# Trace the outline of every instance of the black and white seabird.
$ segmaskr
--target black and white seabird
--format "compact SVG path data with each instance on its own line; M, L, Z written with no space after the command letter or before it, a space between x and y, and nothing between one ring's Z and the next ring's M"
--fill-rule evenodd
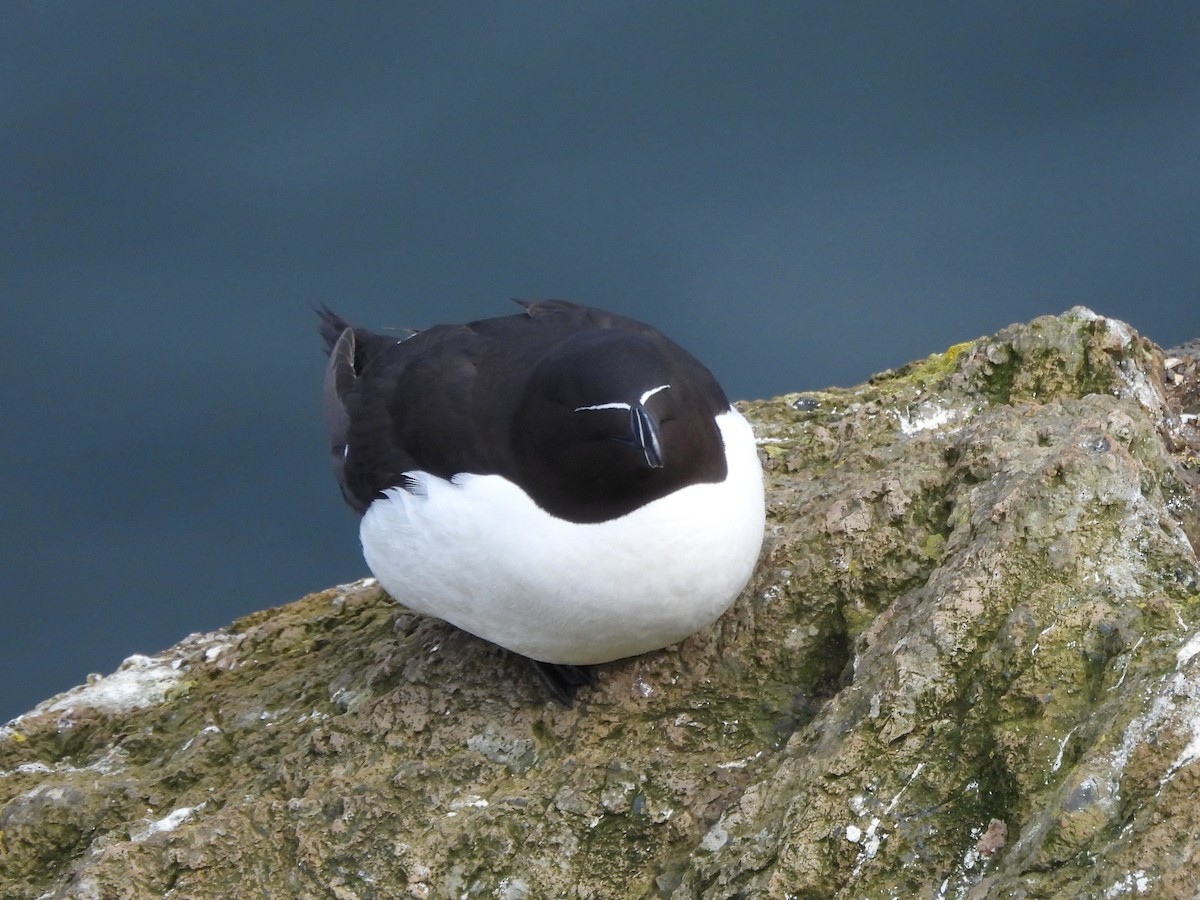
M714 621L735 600L752 573L764 535L764 483L752 431L707 369L685 350L645 323L563 301L528 302L520 314L457 325L439 325L398 339L351 326L327 309L320 310L322 336L329 352L323 400L334 469L347 503L361 516L360 533L365 559L381 585L398 601L533 660L539 674L558 701L569 703L577 687L592 680L587 666L652 651L681 640Z

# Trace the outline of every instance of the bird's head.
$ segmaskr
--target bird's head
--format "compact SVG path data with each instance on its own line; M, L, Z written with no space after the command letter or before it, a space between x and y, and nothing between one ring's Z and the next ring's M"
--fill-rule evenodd
M546 496L566 506L591 510L588 515L603 519L629 510L686 482L698 465L711 467L718 461L724 478L723 448L713 418L719 409L697 389L696 374L676 359L671 351L679 349L654 336L597 328L570 337L551 351L534 369L514 418L513 441L530 483L546 485ZM712 382L707 372L684 353L684 363L693 364Z

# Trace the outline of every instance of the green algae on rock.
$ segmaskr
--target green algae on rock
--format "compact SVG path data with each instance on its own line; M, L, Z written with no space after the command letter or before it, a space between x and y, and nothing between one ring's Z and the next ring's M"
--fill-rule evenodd
M1192 896L1200 819L1200 591L1197 561L1196 366L1162 352L1127 326L1079 308L963 344L850 389L832 389L743 404L763 447L768 486L768 538L756 575L739 601L715 626L667 650L603 666L599 684L567 711L549 705L506 654L448 626L404 611L368 581L328 590L201 635L53 699L0 729L0 895L18 897L773 897Z

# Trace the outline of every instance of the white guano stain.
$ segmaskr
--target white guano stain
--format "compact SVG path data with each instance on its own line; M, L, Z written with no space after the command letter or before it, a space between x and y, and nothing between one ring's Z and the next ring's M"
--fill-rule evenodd
M915 412L903 411L897 411L896 415L903 434L910 435L923 431L936 429L948 424L962 416L958 411L928 403L923 403Z
M914 769L905 783L891 799L879 816L873 816L864 830L856 825L847 826L844 832L847 840L859 845L861 849L857 855L851 877L858 877L866 863L877 855L887 837L886 832L881 834L880 829L883 824L883 817L888 816L895 810L901 798L925 767L925 762L920 762ZM865 811L865 802L856 797L851 799L851 808L857 815Z
M206 804L202 802L195 807L181 807L154 821L148 823L144 828L132 833L129 838L134 842L141 842L157 834L173 831L189 819L197 812L203 809Z
M74 688L51 700L38 711L67 711L77 708L87 708L109 713L120 713L158 704L181 679L181 671L176 659L159 656L153 657L136 654L127 658L114 673L91 681L87 684Z

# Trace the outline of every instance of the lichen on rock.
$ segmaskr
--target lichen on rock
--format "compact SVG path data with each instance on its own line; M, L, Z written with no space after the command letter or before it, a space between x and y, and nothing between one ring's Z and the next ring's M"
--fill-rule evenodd
M768 484L768 537L756 575L736 605L711 628L663 651L607 665L569 711L546 703L522 666L497 648L398 606L368 579L244 618L55 698L0 729L0 895L18 897L760 897L926 897L1193 896L1200 817L1200 604L1196 356L1163 352L1125 325L1079 308L969 342L848 389L832 389L741 404L760 438Z

